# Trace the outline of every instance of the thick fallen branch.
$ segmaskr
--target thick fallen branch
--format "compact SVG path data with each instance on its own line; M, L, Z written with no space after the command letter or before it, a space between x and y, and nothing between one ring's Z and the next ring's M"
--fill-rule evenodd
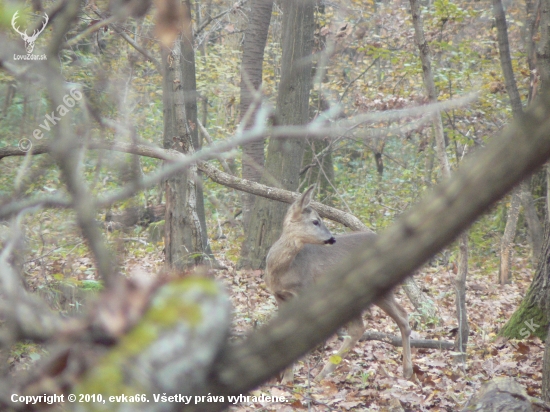
M269 187L262 184L236 177L223 172L211 165L203 162L199 164L198 168L202 171L211 179L215 182L235 189L281 202L288 203L294 202L299 196L299 194L282 189ZM359 219L351 214L344 212L332 207L314 201L310 205L323 217L338 222L351 229L357 231L370 231Z
M397 347L402 347L402 337L394 335L390 335L380 332L368 331L363 334L359 341L366 341L373 340L385 342ZM454 349L454 342L434 340L430 339L411 339L410 343L411 347L431 349Z

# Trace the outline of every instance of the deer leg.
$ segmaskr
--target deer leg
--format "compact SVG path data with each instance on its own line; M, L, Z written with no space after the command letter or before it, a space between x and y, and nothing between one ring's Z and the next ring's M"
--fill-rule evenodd
M281 383L285 385L292 384L294 380L294 369L293 371L294 363L284 370L284 373L282 378Z
M411 378L413 373L413 369L411 357L410 342L410 337L411 331L407 313L401 305L396 301L393 293L390 293L376 303L383 311L395 321L401 331L403 350L403 375L405 379Z
M348 323L347 327L349 336L345 338L343 343L336 355L343 358L346 354L357 342L362 336L365 330L365 327L361 316L354 319ZM320 373L315 377L315 381L319 382L323 380L326 376L334 371L337 365L328 360Z
M275 298L277 302L278 307L280 308L282 304L297 296L297 293L293 291L283 290L275 292ZM294 380L294 364L292 364L284 370L283 376L280 382L285 385L292 384Z

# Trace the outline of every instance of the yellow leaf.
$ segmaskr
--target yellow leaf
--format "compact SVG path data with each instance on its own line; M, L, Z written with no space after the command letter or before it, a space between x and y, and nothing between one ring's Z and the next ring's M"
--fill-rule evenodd
M337 365L341 363L342 359L342 357L337 355L331 355L329 359L330 363Z

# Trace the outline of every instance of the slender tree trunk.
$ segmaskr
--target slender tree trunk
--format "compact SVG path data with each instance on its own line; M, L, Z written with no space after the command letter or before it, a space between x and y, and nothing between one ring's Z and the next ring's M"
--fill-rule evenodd
M516 84L511 61L507 29L507 24L505 14L501 0L493 0L493 11L497 28L497 34L501 66L505 80L506 87L511 104L514 118L518 118L523 114L523 109L518 89ZM511 206L508 211L507 221L504 233L501 242L501 250L499 276L499 280L501 284L509 283L510 277L509 270L510 272L511 255L516 231L519 212L519 207L521 199L521 190L519 187L512 192Z
M193 43L191 8L190 0L185 0L184 5L184 9L186 14L184 21L188 23L184 29L181 41L182 58L180 63L182 76L182 82L187 126L191 135L194 150L200 149L201 145L199 138L197 120L198 115L197 100L197 93L195 65L195 55ZM198 177L195 183L196 213L200 223L203 249L203 252L211 258L214 258L208 240L205 213L203 191L199 172L194 176Z
M524 181L512 194L511 204L508 214L507 222L501 245L501 261L499 274L500 284L508 283L510 279L510 266L511 252L516 231L519 212L519 205L521 201L524 204L525 214L531 238L532 244L533 256L536 257L540 251L541 233L542 229L534 208L532 196L528 184ZM505 80L506 89L510 99L514 118L519 119L523 114L523 108L520 96L514 76L510 53L505 12L504 11L501 0L493 0L493 11L496 23L501 66ZM532 24L528 24L530 33Z
M507 24L505 14L501 0L493 0L493 9L497 30L497 36L501 66L505 80L505 84L512 108L512 111L515 118L521 116L523 112L523 108L520 95L516 83L513 71L510 52L507 29Z
M459 238L459 270L455 281L456 295L457 318L459 329L455 345L458 351L465 353L467 345L469 332L469 326L467 317L466 296L466 281L468 270L468 235L466 231ZM410 0L413 23L415 31L415 41L419 49L422 65L424 82L427 92L429 100L433 102L437 102L437 94L433 74L431 67L431 59L429 46L424 35L423 24L418 0ZM445 148L445 140L442 122L440 114L436 112L432 116L437 155L441 165L442 174L444 178L450 177L451 171Z
M282 70L277 101L278 116L277 123L283 125L307 124L308 120L309 93L311 86L311 58L313 46L314 18L314 1L310 0L297 1L285 0L282 3L283 9ZM268 250L280 234L283 218L287 208L286 204L270 202L265 199L256 199L250 221L248 234L243 245L239 267L259 268L265 266L265 259ZM298 188L299 176L305 145L305 139L281 139L269 139L265 172L262 177L263 182L269 181L273 178L278 181L280 187L294 191Z
M166 264L167 268L175 270L183 270L190 264L196 264L202 262L204 249L203 247L201 226L196 210L196 165L186 171L167 180L165 185L166 199L165 230L165 244ZM163 49L164 79L163 83L164 117L165 126L164 147L177 150L183 153L192 153L194 149L189 126L186 118L180 61L181 57L181 42L176 42L174 50L170 52Z
M520 206L520 194L521 190L519 185L512 193L510 206L508 210L506 226L501 241L500 267L499 268L499 281L501 285L503 285L510 282L510 271L512 248L513 241L515 236Z
M540 41L537 53L537 65L541 78L542 83L541 87L545 89L550 81L550 0L541 0L541 22L540 26L541 32L541 41Z
M258 91L262 82L262 70L264 54L273 7L273 0L252 0L250 4L249 21L245 34L243 46L240 93L240 115L243 126L247 128L253 125L256 109L249 111L253 98L254 91ZM265 142L263 139L243 145L242 168L242 178L259 183L264 165L264 148ZM243 221L245 233L247 233L251 210L256 196L244 192L242 196L243 206Z
M521 202L523 207L525 219L529 230L532 252L532 259L535 265L538 261L542 247L543 237L543 229L542 224L538 216L531 191L530 184L531 179L528 179L521 183Z

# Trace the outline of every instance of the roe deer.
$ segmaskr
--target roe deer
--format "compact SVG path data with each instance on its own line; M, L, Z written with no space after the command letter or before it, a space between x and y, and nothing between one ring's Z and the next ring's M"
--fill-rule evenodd
M284 218L282 234L269 250L266 260L266 271L265 279L267 287L274 296L279 306L297 295L305 288L314 283L325 274L333 272L338 268L339 264L349 258L359 245L364 246L375 240L376 235L372 233L362 232L333 236L323 223L318 214L310 206L314 186L310 186L289 208ZM392 291L375 303L396 322L401 332L403 347L403 374L406 379L411 378L413 371L410 349L410 328L406 311L398 304ZM354 346L364 333L365 329L361 315L348 323L348 335L336 355L343 357ZM314 379L319 382L335 369L336 365L328 360L322 371ZM293 368L291 367L284 372L283 383L293 382Z

